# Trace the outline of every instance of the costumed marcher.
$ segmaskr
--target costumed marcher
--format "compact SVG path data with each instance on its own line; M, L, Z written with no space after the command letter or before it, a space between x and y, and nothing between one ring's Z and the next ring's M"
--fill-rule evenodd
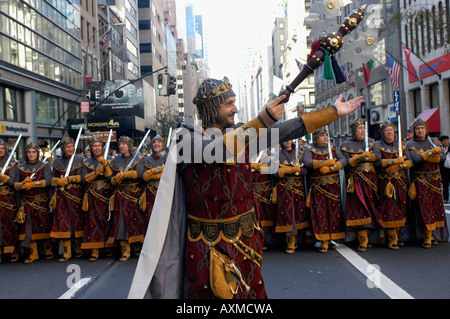
M446 220L443 200L441 178L439 167L439 163L445 160L445 156L440 147L436 147L428 137L428 124L420 118L413 122L414 140L408 141L407 146L410 152L412 160L414 164L410 171L411 175L411 185L409 191L409 196L413 201L412 206L414 210L416 219L416 225L419 234L423 235L423 240L422 247L429 248L438 241L447 241L448 237L448 231L445 220Z
M83 157L76 154L75 143L71 137L65 137L61 142L62 157L56 159L53 163L53 173L52 184L55 188L52 196L50 205L54 215L52 230L50 235L53 239L62 241L64 252L59 261L64 262L72 258L73 249L77 258L84 256L81 245L84 234L84 214L82 210L83 190L82 172L83 164ZM69 167L70 161L74 154L74 158L71 167ZM67 169L69 169L69 175L65 177Z
M308 170L308 185L309 191L307 196L306 205L310 208L312 224L316 240L320 242L319 252L323 253L327 252L330 247L334 247L332 240L337 241L345 239L345 222L341 206L341 192L339 170L346 166L347 162L339 148L329 142L328 134L326 128L320 128L313 133L313 143L306 146L304 151L303 160L305 166ZM329 144L331 147L331 157L329 151Z
M16 248L18 239L19 230L18 226L14 221L16 216L17 208L16 196L14 186L17 176L17 166L18 162L13 158L12 158L3 174L0 173L0 262L8 256L10 261L14 262L18 260L18 252ZM4 140L0 139L0 171L5 166L10 154L8 145Z
M39 159L40 149L38 145L31 143L26 146L26 161L22 163L18 166L18 175L17 182L13 185L19 195L20 201L20 207L17 213L16 221L19 225L19 241L25 257L25 263L31 263L39 259L38 244L43 248L46 259L53 259L53 254L50 233L52 225L52 221L49 206L50 187L52 175L51 165L48 162L44 163Z
M272 196L273 186L273 175L271 174L272 164L275 168L275 164L272 160L272 155L270 149L261 151L261 156L254 159L251 163L253 182L254 200L253 198L257 218L261 227L263 228L265 234L263 250L267 248L267 246L271 244L271 237L274 221L274 206L272 202L275 198ZM278 161L276 164L278 168Z
M99 257L100 250L104 248L110 248L112 245L107 244L109 229L109 200L112 193L112 186L108 178L112 175L112 171L107 161L103 155L103 141L95 136L90 142L91 157L87 158L83 161L83 168L82 177L86 185L86 189L83 200L82 210L86 213L85 217L84 238L80 249L87 250L91 250L91 254L90 261L96 261Z
M347 183L346 206L346 225L357 232L357 238L359 242L358 251L366 251L369 244L369 230L379 230L381 218L379 210L377 208L378 194L377 177L374 164L380 161L380 154L378 148L374 147L375 141L370 137L366 142L365 133L365 122L361 119L356 119L351 124L352 137L343 142L341 146L341 150L348 163L345 167L345 172Z
M115 157L111 162L112 174L110 178L111 183L114 187L113 194L110 199L111 225L107 244L120 244L121 252L120 261L127 261L131 256L131 245L133 245L134 255L139 255L144 236L145 225L142 207L140 206L142 192L141 181L144 169L142 154L137 154L135 159L132 152L134 147L132 139L122 135L118 141L120 154ZM127 170L127 166L131 164ZM131 163L134 158L135 160Z
M141 196L145 202L144 220L145 226L144 233L146 233L148 223L150 219L153 208L154 201L156 197L161 176L164 170L164 166L166 159L166 154L164 150L164 140L161 136L157 135L152 139L152 143L151 154L143 159L144 171L143 178L145 184L144 191L145 193Z
M256 154L249 154L249 144L262 139L261 134L271 135L277 133L276 144L302 136L355 110L362 103L362 97L342 104L342 96L337 100L335 106L314 112L305 113L300 117L285 122L275 123L282 117L284 95L268 103L256 118L245 124L235 124L234 117L238 111L235 104L236 98L228 80L205 79L194 100L202 122L202 128L185 126L175 133L178 142L172 144L161 181L143 249L128 298L192 298L201 299L218 298L259 299L267 297L261 271L263 235L254 212L252 176L250 160ZM260 149L272 147L266 145ZM188 227L185 234L185 222ZM268 142L272 139L266 136Z
M275 179L274 194L276 191L276 202L274 203L275 217L273 231L277 234L284 233L286 242L286 253L292 254L298 246L298 235L300 231L307 229L310 225L309 211L305 208L305 194L304 177L307 173L306 169L302 168L303 164L302 159L303 153L303 149L298 149L294 146L292 140L281 142L281 148L278 153L279 165L279 169L273 178Z
M388 242L388 247L395 250L399 248L399 232L401 227L405 226L407 219L407 208L408 204L407 199L408 187L407 174L407 170L413 166L410 154L406 147L406 143L402 143L401 150L402 154L400 155L399 142L396 137L394 124L390 121L386 121L380 125L380 132L381 140L377 141L376 145L381 155L381 161L376 163L379 201L380 222L383 229L387 232Z

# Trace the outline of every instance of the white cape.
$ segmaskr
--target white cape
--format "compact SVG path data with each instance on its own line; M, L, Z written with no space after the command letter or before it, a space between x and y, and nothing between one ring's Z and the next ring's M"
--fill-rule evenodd
M176 143L172 143L160 182L147 232L129 293L128 298L133 299L151 298L160 299L175 299L183 297L184 287L184 276L186 229L186 217L184 197L184 189L181 178L177 172L177 150Z

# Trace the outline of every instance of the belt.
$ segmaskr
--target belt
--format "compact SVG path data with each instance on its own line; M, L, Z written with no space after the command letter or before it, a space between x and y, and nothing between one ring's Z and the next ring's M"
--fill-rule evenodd
M414 179L417 178L423 180L428 180L441 178L440 171L438 170L439 171L429 172L412 172L412 175Z
M331 175L326 175L315 177L310 177L310 182L315 185L320 185L324 186L328 184L340 183L339 182L339 174L335 174Z
M375 172L374 164L369 162L364 162L360 164L352 169L352 171L353 173L358 172L363 172L361 171L367 172L371 171Z
M379 171L379 175L378 177L382 179L386 178L390 178L395 177L395 178L402 177L402 178L406 177L406 173L405 170L400 170L396 172L389 174L391 173L387 173L385 169L380 169Z
M136 183L132 184L124 184L126 185L120 184L115 187L117 187L116 190L127 193L131 192L135 192L140 190L139 187L139 183Z
M248 237L252 236L255 228L260 231L257 221L254 209L251 209L250 211L239 216L227 219L213 220L199 218L188 214L188 238L190 242L196 242L201 240L209 246L212 247L220 241L223 240L234 245L244 256L254 262L261 268L262 262L262 256L253 249L245 244L240 240L241 235Z
M107 180L96 180L98 181L94 181L88 184L88 188L91 190L97 189L95 190L97 190L109 188L110 184Z

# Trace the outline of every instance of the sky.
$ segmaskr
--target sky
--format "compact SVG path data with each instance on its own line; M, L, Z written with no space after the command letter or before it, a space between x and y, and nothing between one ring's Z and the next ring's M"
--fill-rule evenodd
M271 30L273 26L273 7L277 0L176 0L177 16L177 27L179 31L179 36L186 40L185 31L185 5L188 3L193 3L195 15L202 15L203 19L203 28L206 32L207 44L210 72L211 78L221 79L226 75L234 86L238 86L237 81L240 62L240 55L241 49L252 47L260 47L271 35Z

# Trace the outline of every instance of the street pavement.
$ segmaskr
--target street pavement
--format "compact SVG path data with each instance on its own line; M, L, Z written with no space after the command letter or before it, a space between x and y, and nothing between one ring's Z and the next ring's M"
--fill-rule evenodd
M408 242L398 250L389 250L386 245L374 245L363 253L357 251L356 243L338 244L336 249L331 249L325 254L319 253L316 246L300 246L293 255L286 254L283 247L271 247L263 253L263 264L262 271L267 292L269 299L372 299L378 300L399 299L450 299L450 243L440 243L430 249L423 249L418 242ZM4 262L0 264L0 299L126 299L133 277L138 258L134 256L126 262L119 262L116 257L101 257L97 262L89 262L86 258L72 259L64 264L55 260L40 260L31 264ZM448 220L450 217L450 205L446 205Z

